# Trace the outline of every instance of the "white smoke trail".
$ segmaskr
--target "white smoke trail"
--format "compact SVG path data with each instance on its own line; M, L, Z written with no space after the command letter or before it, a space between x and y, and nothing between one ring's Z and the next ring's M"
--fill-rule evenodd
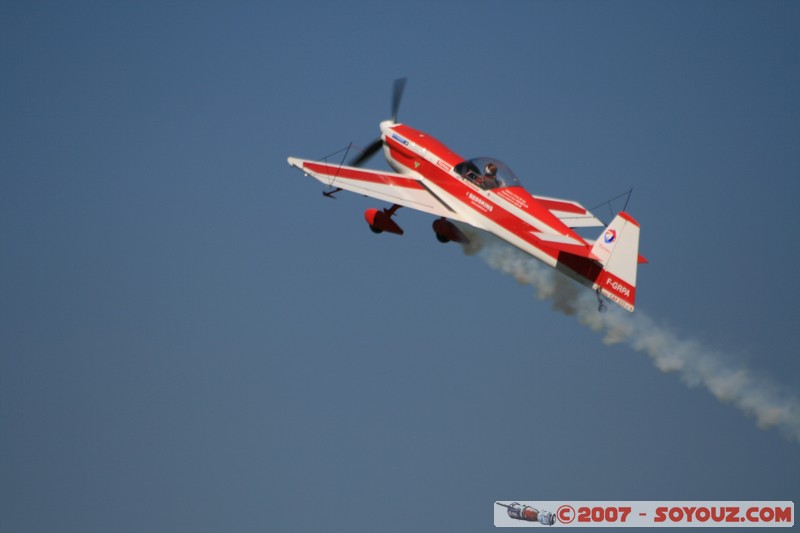
M604 313L599 313L595 294L528 255L493 237L474 233L462 228L472 241L464 247L464 252L470 255L479 254L491 267L514 277L518 282L533 287L540 299L552 301L553 309L577 318L580 323L603 334L603 342L608 345L624 343L636 351L646 353L661 372L676 372L689 387L703 386L721 401L733 405L746 415L754 417L758 426L763 429L777 427L791 440L800 442L800 400L767 379L757 377L745 368L735 368L726 357L692 340L680 339L666 327L657 325L640 310L631 314L613 305Z

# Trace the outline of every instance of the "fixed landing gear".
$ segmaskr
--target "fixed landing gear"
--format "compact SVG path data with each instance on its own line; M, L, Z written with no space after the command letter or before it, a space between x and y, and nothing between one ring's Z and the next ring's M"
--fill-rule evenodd
M401 206L394 204L391 208L382 210L374 209L368 209L364 215L370 229L374 233L379 234L385 232L391 233L399 235L403 235L403 230L391 218Z
M433 229L437 240L441 243L455 242L467 244L470 240L452 223L443 217L433 222Z

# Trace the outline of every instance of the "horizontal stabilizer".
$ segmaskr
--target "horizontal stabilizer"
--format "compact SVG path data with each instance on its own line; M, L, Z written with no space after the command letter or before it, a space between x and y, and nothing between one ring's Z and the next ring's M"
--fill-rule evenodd
M581 257L594 260L591 247L586 243L566 235L538 232L530 232L533 236L540 240L542 244L556 251L567 253Z
M541 196L532 196L544 207L547 209L563 223L571 228L586 227L601 227L606 225L596 217L578 202Z

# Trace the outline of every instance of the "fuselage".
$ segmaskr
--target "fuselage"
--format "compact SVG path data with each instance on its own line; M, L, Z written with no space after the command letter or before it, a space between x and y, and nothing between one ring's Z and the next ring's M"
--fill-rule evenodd
M585 257L591 245L571 228L566 225L521 186L516 185L485 189L461 175L455 168L466 160L432 136L405 125L387 121L381 123L384 153L390 166L400 174L413 175L420 180L424 187L468 223L493 234L549 265L562 271L584 284L594 288L596 280L602 269L598 263ZM546 234L551 241L558 240L559 250L549 247L540 236ZM562 253L571 247L575 253Z

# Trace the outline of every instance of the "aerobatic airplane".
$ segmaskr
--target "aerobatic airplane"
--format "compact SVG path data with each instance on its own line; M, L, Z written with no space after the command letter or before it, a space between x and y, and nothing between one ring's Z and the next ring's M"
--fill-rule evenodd
M343 189L388 202L391 208L369 209L365 212L366 221L375 233L387 232L402 235L403 231L392 218L399 208L406 207L434 215L433 229L439 242L468 242L468 238L452 221L460 222L491 233L595 291L602 310L601 294L632 313L635 304L637 265L647 261L637 253L640 228L636 220L622 210L607 226L576 201L532 195L524 189L512 171L500 161L486 157L465 159L431 136L397 121L397 113L405 82L405 78L395 81L391 119L380 123L381 135L347 166L290 157L288 163L333 189L323 193L329 197ZM362 169L360 165L382 148L389 165L397 172ZM573 228L606 227L595 240L584 239Z

